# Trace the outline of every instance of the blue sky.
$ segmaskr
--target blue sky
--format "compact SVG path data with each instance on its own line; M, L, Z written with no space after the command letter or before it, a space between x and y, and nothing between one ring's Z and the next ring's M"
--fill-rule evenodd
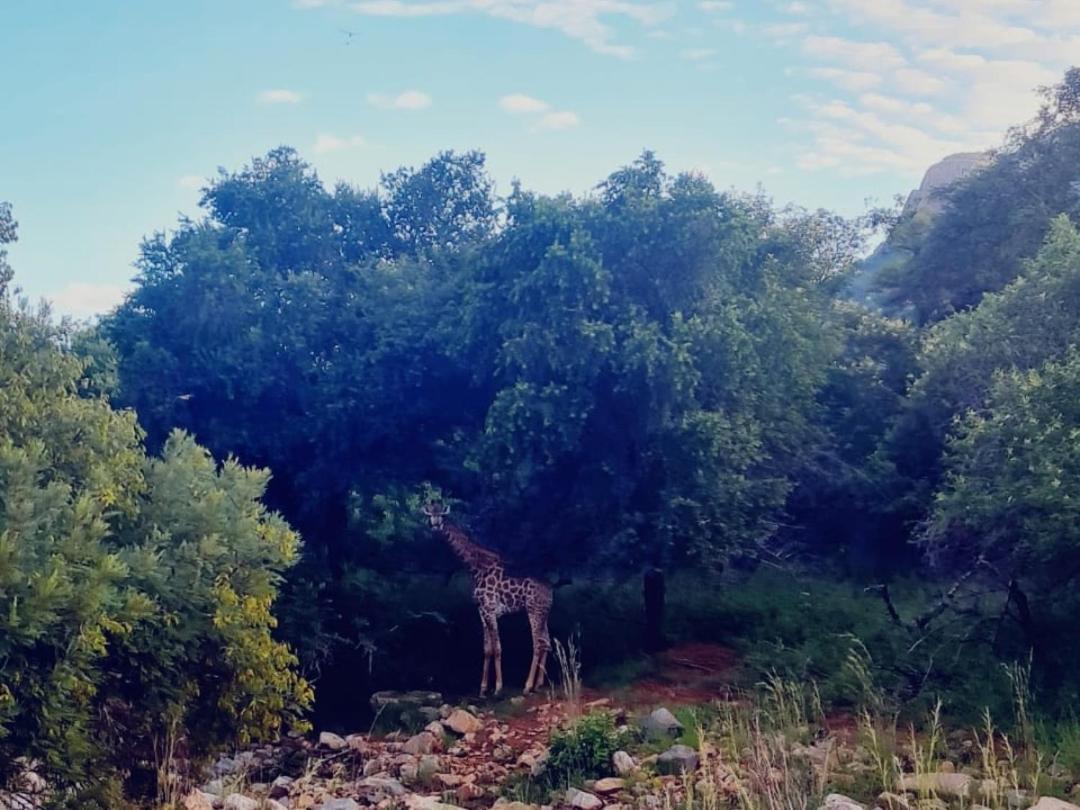
M140 238L173 225L179 213L197 215L198 187L221 166L232 169L282 143L296 146L326 180L373 186L382 170L420 163L440 149L485 150L500 192L516 177L536 191L582 193L645 148L655 149L672 170L702 170L719 186L750 190L760 183L778 201L859 213L868 199L883 203L915 186L927 165L951 152L997 146L1007 126L1028 118L1038 105L1033 88L1056 81L1080 56L1080 0L511 0L83 0L5 0L0 8L0 74L5 78L0 120L0 198L14 203L21 241L10 250L17 281L29 295L50 297L59 311L84 317L112 306L129 286Z

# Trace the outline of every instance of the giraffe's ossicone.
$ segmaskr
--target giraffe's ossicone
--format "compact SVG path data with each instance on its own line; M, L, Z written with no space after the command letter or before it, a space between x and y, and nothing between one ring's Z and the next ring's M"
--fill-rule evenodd
M432 528L443 535L457 555L471 571L473 578L473 597L477 604L483 630L484 656L480 695L485 695L488 687L489 669L494 661L495 681L495 695L502 691L501 645L497 619L507 614L523 610L527 614L531 630L533 656L524 690L525 694L545 684L546 662L551 645L548 627L548 619L553 599L552 587L547 583L531 577L512 577L506 575L502 559L494 552L470 541L462 529L446 520L450 508L433 502L422 508Z

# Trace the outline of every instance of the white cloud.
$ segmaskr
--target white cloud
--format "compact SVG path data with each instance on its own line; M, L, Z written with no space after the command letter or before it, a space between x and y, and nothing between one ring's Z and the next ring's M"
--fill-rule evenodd
M361 136L357 135L346 137L340 137L331 133L323 133L318 135L313 145L313 151L317 154L325 154L351 148L361 147L365 145L365 141Z
M694 48L690 49L685 49L680 52L680 58L691 61L702 61L710 58L716 54L716 50L711 48Z
M366 95L368 103L379 108L388 109L408 110L413 111L425 109L431 106L432 102L431 96L421 91L415 90L409 90L394 96L390 96L374 93Z
M807 3L796 1L794 2L790 2L785 5L783 10L788 13L799 15L811 13L812 9Z
M184 175L177 179L177 185L181 188L188 190L198 190L208 183L205 177L197 175Z
M938 76L933 75L922 70L913 68L901 68L892 74L892 82L902 91L914 95L920 96L937 95L944 91L947 86L946 82Z
M905 60L897 48L886 42L870 42L854 40L833 36L809 35L802 40L803 51L808 55L818 59L838 62L848 67L869 71L880 71L904 66Z
M876 73L835 68L813 68L806 72L811 76L828 81L844 89L855 92L869 89L880 85L882 81L881 77Z
M280 89L270 89L261 91L257 97L259 102L265 104L294 104L298 103L302 100L302 96L297 92L292 90L278 88Z
M69 315L78 319L83 319L107 313L122 302L126 294L133 288L132 284L122 284L79 282L71 282L56 292L46 297L50 299L56 312L62 315Z
M523 94L511 94L502 97L499 101L499 105L504 111L514 113L536 113L543 112L549 109L550 105L542 100Z
M407 2L403 0L363 0L350 6L356 13L372 16L415 18L470 13L481 14L543 29L554 30L579 41L598 53L625 58L633 57L635 51L631 46L616 43L614 30L606 20L613 18L626 19L651 29L674 13L671 4L664 2L649 3L636 0L434 0L427 2Z
M573 128L580 125L580 119L576 113L569 111L555 111L544 114L539 120L538 125L541 129L559 130Z

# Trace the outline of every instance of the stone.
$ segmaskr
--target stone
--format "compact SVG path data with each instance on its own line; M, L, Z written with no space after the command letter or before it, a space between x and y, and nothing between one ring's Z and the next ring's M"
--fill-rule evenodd
M947 760L943 760L939 765L938 770L942 773L955 773L956 769L955 764L951 761Z
M458 801L464 803L478 799L484 795L484 790L479 786L473 782L465 782L456 789L455 796Z
M425 731L410 738L403 744L403 750L407 753L415 755L431 754L435 749L436 745L436 737L429 732Z
M910 805L907 798L903 795L886 791L880 794L877 799L879 806L885 810L910 810Z
M932 793L945 797L966 799L970 797L973 778L967 774L957 773L939 773L907 774L900 776L898 788L902 791L921 794Z
M461 810L455 805L447 804L440 801L437 797L429 796L411 795L405 799L405 807L411 810Z
M917 800L916 805L917 810L947 810L948 806L944 800L938 797L930 797L928 798L922 798Z
M579 810L599 810L603 805L603 801L595 795L579 789L571 787L567 790L565 800L568 805Z
M483 726L482 722L473 714L463 709L456 709L442 722L445 726L455 733L459 735L473 734L481 730Z
M508 745L500 744L492 751L492 758L497 762L508 762L514 759L514 750Z
M657 770L662 774L670 775L686 773L698 769L699 759L697 752L688 746L682 744L673 746L659 756L656 761Z
M491 810L540 810L540 806L518 801L510 801L504 798L499 798L493 806Z
M358 787L379 793L394 797L404 796L408 792L398 780L388 777L368 776L357 783Z
M219 798L223 796L224 792L224 784L223 780L219 778L215 778L208 782L202 787L202 791Z
M1060 799L1047 796L1042 796L1031 808L1031 810L1080 810L1080 806Z
M333 751L341 751L348 747L347 741L339 735L331 732L323 732L319 734L318 745Z
M445 787L450 788L455 788L461 785L463 781L463 777L457 774L441 773L435 774L435 779Z
M625 788L626 783L624 779L613 777L598 779L592 786L593 791L602 795L615 793Z
M632 756L625 751L619 750L613 756L613 765L616 772L621 776L626 776L634 771L637 766Z
M425 782L434 778L441 768L441 762L438 756L430 755L421 756L417 764L417 776L419 780Z
M213 810L213 803L215 796L200 790L194 790L182 799L180 806L182 810Z
M361 806L357 801L351 798L334 798L326 801L319 805L319 810L360 810Z
M270 785L268 792L269 797L273 799L280 798L287 795L291 786L294 781L291 777L283 775L277 777Z
M257 800L238 793L234 793L225 798L224 805L224 810L259 810L260 803Z
M861 804L848 797L841 794L829 794L825 797L821 806L821 810L865 810Z
M655 710L641 721L641 726L647 735L655 737L666 736L677 737L682 733L683 727L676 717L666 708L661 707Z

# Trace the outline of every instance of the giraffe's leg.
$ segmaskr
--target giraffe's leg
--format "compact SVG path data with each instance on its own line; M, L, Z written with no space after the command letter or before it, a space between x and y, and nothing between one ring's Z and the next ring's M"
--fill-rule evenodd
M494 693L497 697L501 692L503 687L501 649L501 643L498 626L497 618L492 618L492 625L493 650L495 674L495 686Z
M479 694L480 697L485 697L488 687L489 666L493 655L493 645L491 627L492 622L487 617L482 614L481 618L483 630L483 651L484 653L482 675Z
M545 644L550 644L547 642L546 615L535 613L529 613L529 619L532 638L533 656L524 690L527 695L535 687L543 685L543 658L547 656Z
M539 688L544 685L546 677L546 666L551 644L547 621L546 611L540 618L538 623L539 627L536 644L537 648L537 670L535 687Z

